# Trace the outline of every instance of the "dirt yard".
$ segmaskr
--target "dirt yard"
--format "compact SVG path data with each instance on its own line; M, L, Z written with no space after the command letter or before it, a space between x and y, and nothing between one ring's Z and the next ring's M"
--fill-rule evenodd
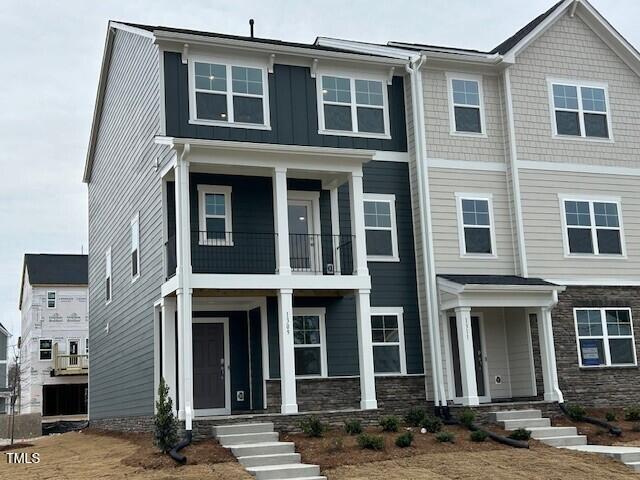
M470 479L489 478L493 480L536 479L603 479L612 480L638 477L621 464L599 456L574 453L555 449L533 442L530 450L508 448L489 441L481 444L473 444L467 440L468 432L452 427L445 427L456 434L456 444L437 444L431 435L416 435L416 445L408 449L398 449L391 440L398 434L386 434L385 450L381 452L362 451L357 448L353 437L344 437L341 449L336 450L333 439L342 435L334 432L321 439L305 439L295 436L305 460L323 465L323 473L331 480ZM190 464L179 467L169 458L155 452L148 435L107 435L97 432L86 431L53 436L33 441L33 446L16 449L16 452L39 453L41 460L39 464L15 465L0 459L0 477L14 480L49 479L63 480L142 479L170 480L174 479L201 480L248 480L252 479L233 458L228 451L213 441L202 442L184 449ZM361 463L348 465L355 461Z

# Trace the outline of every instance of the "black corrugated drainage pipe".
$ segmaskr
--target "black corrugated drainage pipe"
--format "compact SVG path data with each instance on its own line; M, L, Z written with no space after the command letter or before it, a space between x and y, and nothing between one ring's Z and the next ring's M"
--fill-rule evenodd
M529 444L527 441L523 441L515 440L511 438L502 436L488 430L482 428L475 424L471 423L471 424L467 426L470 431L483 431L488 437L497 442L503 444L517 448L529 448ZM452 417L447 418L449 419L443 419L443 422L448 425L462 425L460 421Z
M613 435L618 436L622 436L622 429L611 424L605 421L593 417L585 416L579 421L582 421L596 425L606 429ZM573 420L567 409L566 405L563 403L559 403L559 406L564 415Z
M171 457L177 462L182 465L186 464L187 458L183 455L177 452L182 449L191 444L192 438L192 430L187 430L182 440L177 444L168 452Z

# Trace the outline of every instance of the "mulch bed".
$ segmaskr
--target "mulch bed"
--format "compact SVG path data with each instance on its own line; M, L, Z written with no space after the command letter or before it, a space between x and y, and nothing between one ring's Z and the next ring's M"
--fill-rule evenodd
M82 434L107 436L124 440L134 444L135 448L130 455L122 459L121 463L128 466L152 470L156 470L174 467L177 468L181 466L168 455L161 452L153 445L152 435L147 433L131 433L107 431L94 429L85 429ZM223 447L216 441L212 439L202 441L196 441L179 452L186 456L188 465L209 464L216 464L237 461L230 450Z
M419 428L412 428L414 439L412 446L405 448L400 448L395 445L395 439L407 429L401 427L397 433L391 433L381 432L379 428L366 429L366 433L384 436L385 449L380 451L361 449L357 444L357 436L351 436L338 429L328 430L321 438L312 438L302 434L281 434L281 440L295 442L297 451L301 453L302 461L320 465L322 470L345 465L353 465L402 458L416 455L459 452L478 452L512 448L494 442L488 439L484 442L472 442L469 438L470 432L465 428L458 426L445 426L442 431L449 431L455 435L454 443L442 443L437 441L434 434L429 433L421 434Z
M604 445L611 445L631 442L635 443L640 442L640 431L633 431L634 426L640 427L640 422L632 422L624 420L624 413L623 409L615 409L587 409L588 416L606 421L605 416L606 412L613 412L616 416L617 420L608 423L621 428L624 431L620 437L611 434L604 428L585 422L576 422L563 415L554 416L552 423L555 426L575 426L580 434L587 435L589 444Z
M12 451L18 449L25 448L33 446L33 444L29 443L15 443L12 445L8 445L0 446L0 452L8 451Z

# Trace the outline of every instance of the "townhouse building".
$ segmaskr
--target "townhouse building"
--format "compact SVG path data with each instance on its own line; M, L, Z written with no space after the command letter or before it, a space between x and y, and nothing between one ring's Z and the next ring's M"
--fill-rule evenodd
M635 228L640 165L634 156L640 63L638 52L586 1L565 0L558 3L489 52L395 42L379 45L325 38L306 44L119 22L109 24L84 178L89 192L89 295L92 359L89 402L91 423L111 428L149 428L159 378L166 379L178 415L189 432L199 421L237 414L293 414L307 412L401 411L427 402L441 408L518 400L577 401L590 405L621 404L640 390L637 368L638 233Z
M0 414L9 413L10 403L10 389L9 380L10 358L9 351L10 347L9 340L11 336L10 332L0 323Z
M69 415L86 415L88 399L88 352L89 348L87 298L87 255L61 254L25 254L19 302L21 314L20 373L20 392L18 402L19 413L38 413L45 417L59 417Z

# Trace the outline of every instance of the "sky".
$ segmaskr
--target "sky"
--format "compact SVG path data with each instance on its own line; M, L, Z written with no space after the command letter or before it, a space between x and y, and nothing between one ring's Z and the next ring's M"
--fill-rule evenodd
M300 42L313 42L317 35L383 43L393 40L482 49L491 49L552 5L556 0L413 0L376 1L370 0L279 1L159 0L0 0L0 159L0 321L14 333L13 344L18 339L20 318L18 299L24 253L87 253L87 190L82 178L107 23L109 19L247 35L249 18L255 18L255 36ZM592 0L592 4L635 46L640 47L640 32L636 29L640 14L640 0Z

